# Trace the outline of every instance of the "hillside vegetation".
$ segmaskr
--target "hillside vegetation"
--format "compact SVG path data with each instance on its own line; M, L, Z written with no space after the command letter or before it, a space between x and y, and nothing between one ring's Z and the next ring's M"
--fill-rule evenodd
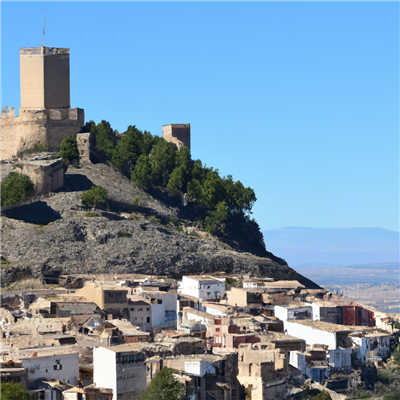
M172 206L178 206L182 201L182 195L186 193L192 206L196 207L195 219L207 231L229 242L231 235L238 236L258 247L259 252L263 251L264 246L262 235L256 222L250 218L252 208L256 200L256 196L253 189L246 187L239 181L234 181L232 176L221 177L218 170L204 165L201 160L193 160L187 147L178 150L175 144L167 142L163 138L151 135L148 131L142 132L134 126L129 126L126 132L117 141L118 136L108 122L103 120L98 125L91 121L87 123L85 129L94 133L96 140L96 149L103 158L109 161L115 166L128 178L140 188L165 201ZM252 231L252 235L248 235L248 229L242 229L246 226Z
M218 271L247 276L266 276L277 279L298 280L307 287L315 288L319 287L289 267L284 260L267 251L258 224L250 218L252 207L256 198L253 190L228 177L220 177L218 171L204 166L200 160L192 160L187 149L177 150L176 146L131 126L123 137L116 134L104 120L99 124L89 123L87 127L96 134L97 158L93 163L76 163L71 156L63 187L56 192L33 197L18 206L2 210L1 226L2 242L2 285L11 285L22 276L38 278L49 273L83 274L118 273L165 274L176 278L186 274L211 273ZM78 153L69 149L73 140L63 150L65 157ZM190 193L187 205L182 204L182 193Z

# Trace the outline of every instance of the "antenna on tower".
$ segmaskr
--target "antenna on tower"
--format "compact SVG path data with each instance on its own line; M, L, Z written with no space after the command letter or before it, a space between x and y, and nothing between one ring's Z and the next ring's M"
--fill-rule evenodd
M44 8L44 26L43 31L44 41L43 45L45 48L45 28L46 16L46 12Z

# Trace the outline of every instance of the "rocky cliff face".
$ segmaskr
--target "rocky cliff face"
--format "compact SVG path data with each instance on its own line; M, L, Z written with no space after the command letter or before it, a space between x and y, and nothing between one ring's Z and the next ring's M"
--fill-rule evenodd
M242 274L247 273L253 276L268 276L277 279L298 279L308 287L319 287L287 266L285 261L265 251L263 256L236 250L212 236L192 226L189 220L180 232L172 225L167 225L168 220L181 218L182 213L179 207L168 207L137 188L114 168L103 164L87 164L79 168L70 168L67 173L65 187L57 193L34 198L29 203L3 212L1 224L2 234L2 255L10 264L2 265L3 277L14 276L6 271L28 269L37 277L46 270L62 268L63 273L125 273L166 274L175 277L183 274L208 273L219 271ZM100 185L106 188L109 194L109 210L93 210L100 216L88 218L81 206L80 194L89 189L93 185ZM164 225L159 225L148 220L151 214L163 221ZM139 206L133 206L132 201L136 197L140 198Z

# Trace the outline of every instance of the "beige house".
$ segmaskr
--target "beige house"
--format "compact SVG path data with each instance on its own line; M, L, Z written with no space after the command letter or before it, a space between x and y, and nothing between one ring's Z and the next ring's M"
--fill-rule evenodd
M245 386L245 390L250 394L252 400L266 400L278 398L283 398L287 391L288 356L286 351L279 349L270 349L270 347L261 343L253 344L240 344L238 350L238 373L237 378L241 384Z
M144 331L149 332L151 331L151 306L150 301L146 301L142 298L138 296L131 296L129 299L129 319L132 324L139 327Z
M109 319L120 318L122 317L128 319L129 317L129 305L127 296L128 290L126 289L119 289L112 285L99 282L86 282L83 288L76 291L76 294L84 296L87 300L95 303L102 310L106 312Z

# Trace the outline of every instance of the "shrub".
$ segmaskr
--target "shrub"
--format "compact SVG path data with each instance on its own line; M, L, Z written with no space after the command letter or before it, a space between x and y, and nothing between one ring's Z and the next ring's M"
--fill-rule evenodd
M149 222L150 221L159 225L161 224L161 220L154 216L150 216L149 218Z
M400 400L400 393L398 393L400 392L384 396L384 400Z
M16 172L11 172L1 184L1 205L4 206L9 204L13 204L25 199L33 195L35 191L33 183L29 177Z
M380 373L378 373L377 375L377 379L380 383L381 382L385 384L389 384L392 383L393 380L394 379L384 374Z
M400 365L400 347L399 345L393 353L392 356L393 356L393 360L396 365Z
M324 390L316 396L311 396L312 399L317 400L332 400L330 394Z
M243 283L241 281L228 277L227 277L225 281L225 285L226 284L228 288L233 286L234 287L243 287Z
M180 225L179 221L174 218L171 218L168 224L169 225L174 226L178 226Z
M91 212L88 212L84 215L87 217L98 217L99 215L95 213Z
M90 190L82 194L81 197L82 203L87 207L91 206L96 207L98 204L105 205L107 201L107 191L104 187L98 186L93 186Z
M132 237L132 234L128 232L124 231L120 231L119 233L118 231L118 236L121 237Z
M371 396L371 394L369 393L364 393L360 395L356 398L359 399L363 399L370 398Z
M1 258L1 265L5 265L10 264L10 262L6 260L2 255Z
M17 152L17 157L21 158L26 154L30 154L35 153L42 152L46 150L46 148L44 144L36 144L30 148L25 149Z
M132 205L136 207L140 204L139 203L140 199L137 197L135 197L132 202Z
M33 396L29 394L28 390L25 388L21 387L19 383L1 383L1 396L0 396L2 400L33 400L34 398Z
M63 162L67 165L71 164L74 160L79 161L79 154L76 137L67 137L61 142L60 147L60 152L58 153L58 157L62 157L63 158Z

